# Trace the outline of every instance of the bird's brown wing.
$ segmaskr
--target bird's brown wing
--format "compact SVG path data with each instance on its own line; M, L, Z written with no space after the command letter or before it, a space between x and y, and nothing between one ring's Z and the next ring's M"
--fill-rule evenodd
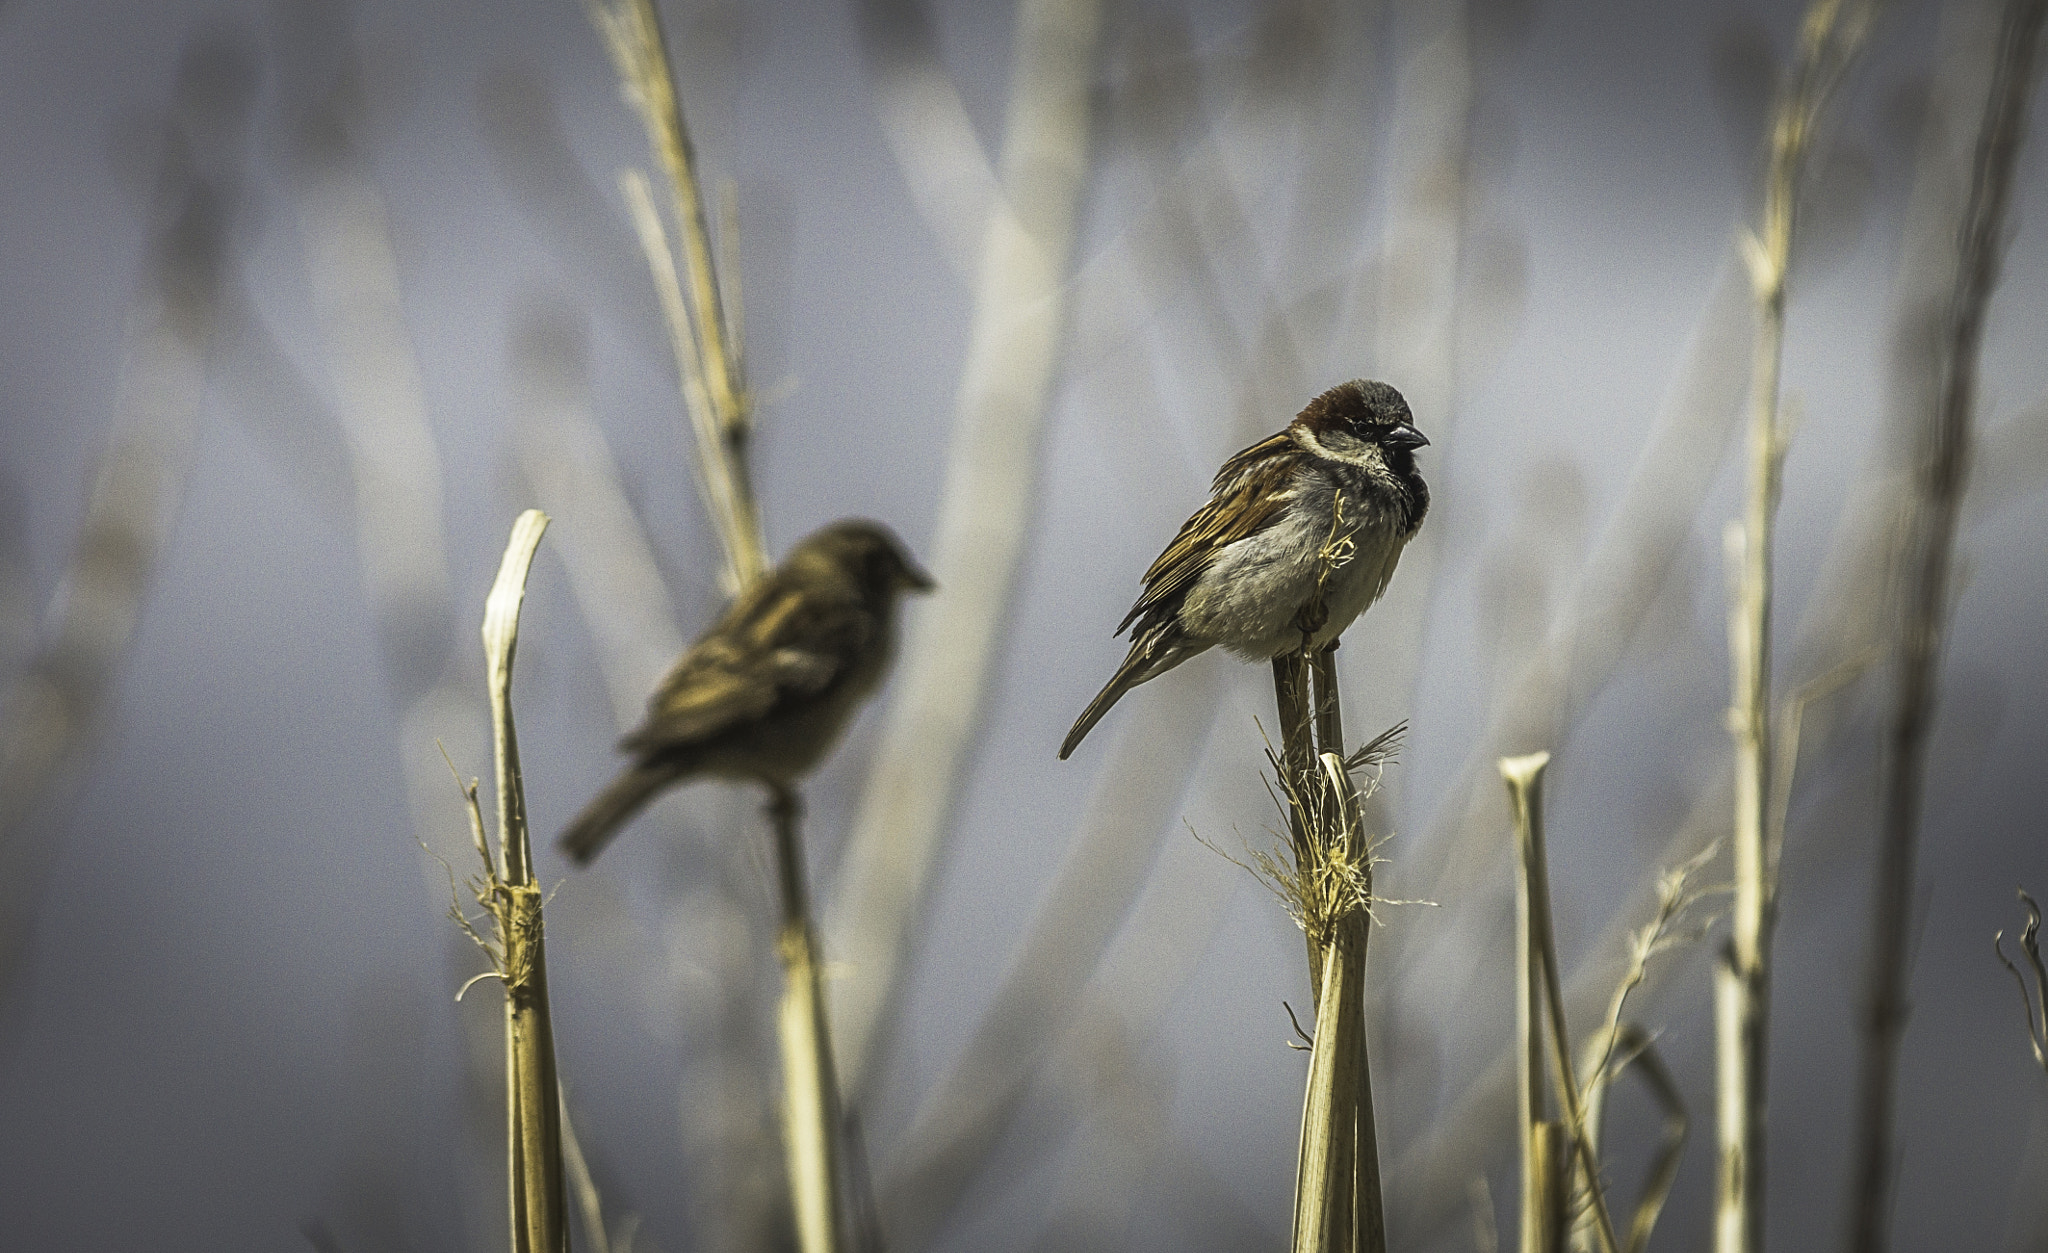
M1243 450L1225 462L1214 480L1210 499L1191 517L1143 576L1143 593L1118 628L1118 635L1140 618L1150 619L1163 609L1169 617L1220 549L1257 533L1276 521L1291 492L1296 446L1286 430Z
M873 614L842 589L772 577L746 595L676 663L651 696L646 722L621 740L621 747L638 752L683 746L713 738L737 726L769 716L782 702L816 696L844 673L877 627Z

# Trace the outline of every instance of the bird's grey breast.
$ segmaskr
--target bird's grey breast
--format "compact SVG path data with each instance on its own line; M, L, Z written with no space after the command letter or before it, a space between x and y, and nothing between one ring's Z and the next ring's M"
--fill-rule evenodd
M1325 539L1320 543L1316 575L1329 620L1315 641L1324 644L1342 631L1380 596L1389 581L1409 533L1401 495L1384 463L1376 458L1364 465L1341 460L1318 463L1317 514L1323 521Z
M1286 488L1286 504L1265 528L1220 548L1190 590L1182 611L1182 625L1191 635L1255 659L1268 658L1301 643L1294 616L1314 596L1325 573L1324 551L1342 532L1335 507L1340 490L1316 462L1304 461Z

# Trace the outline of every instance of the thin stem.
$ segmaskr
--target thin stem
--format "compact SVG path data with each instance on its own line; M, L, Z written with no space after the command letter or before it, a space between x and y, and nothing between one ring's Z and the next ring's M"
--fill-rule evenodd
M2035 1062L2048 1074L2048 964L2044 964L2038 941L2042 913L2033 898L2023 889L2017 893L2028 915L2018 942L2018 946L2034 978L2031 987L2019 966L2005 955L2002 944L2004 934L2002 930L1994 935L1994 952L2000 962L2012 975L2019 989L2029 1042Z
M1896 649L1893 656L1895 702L1887 730L1878 870L1873 902L1873 938L1866 999L1849 1246L1856 1253L1874 1253L1885 1248L1896 1143L1894 1089L1899 1045L1909 1010L1906 997L1917 838L1923 801L1927 747L1938 697L1938 673L1959 507L1967 479L1984 319L2002 264L2013 172L2023 137L2048 0L2009 0L2004 7L1986 104L1973 155L1970 189L1958 232L1956 265L1937 362L1941 383L1922 431L1901 560Z
M1574 1077L1552 926L1542 819L1541 782L1550 754L1541 752L1517 758L1502 758L1499 764L1514 806L1526 905L1527 953L1541 975L1550 1041L1551 1080L1563 1109L1571 1149L1588 1181L1588 1196L1601 1246L1605 1253L1619 1253L1588 1131L1581 1097ZM1539 1066L1532 1047L1528 1063Z
M1632 1068L1664 1111L1664 1132L1629 1224L1626 1253L1644 1253L1674 1183L1689 1129L1689 1118L1675 1078L1661 1060L1649 1035L1634 1023L1627 1023L1617 1030L1594 1039L1587 1050L1589 1065L1582 1071L1589 1136L1595 1158L1600 1155L1605 1103L1610 1084ZM1582 1217L1572 1237L1574 1250L1590 1249L1593 1237L1589 1221ZM1591 1070L1594 1063L1608 1068L1604 1075Z
M1727 543L1737 582L1729 619L1732 701L1727 722L1734 740L1733 900L1730 941L1716 975L1719 1151L1715 1253L1756 1253L1762 1246L1770 946L1775 914L1775 867L1771 861L1772 749L1771 658L1773 532L1785 440L1778 415L1787 283L1806 161L1822 104L1838 81L1869 22L1868 6L1848 0L1813 0L1803 21L1799 61L1773 115L1764 207L1758 229L1742 239L1757 312L1747 441L1748 485L1743 521L1728 528Z
M1316 759L1321 767L1312 783L1335 800L1312 835L1318 855L1357 870L1362 880L1359 889L1339 892L1323 955L1316 1028L1305 1095L1297 1175L1293 1248L1296 1253L1385 1253L1385 1227L1364 1015L1364 974L1369 934L1370 865L1362 828L1362 805L1343 762L1341 740ZM1317 675L1333 709L1335 698L1334 672L1323 664Z
M1623 1019L1628 999L1646 977L1650 959L1671 946L1704 933L1705 925L1693 929L1692 937L1672 938L1669 932L1693 905L1716 889L1697 890L1689 889L1690 878L1714 858L1720 848L1717 840L1686 861L1661 873L1658 880L1658 909L1651 921L1631 936L1628 965L1611 998L1604 1024L1597 1038L1603 1042L1595 1065L1585 1071L1581 1087L1589 1093L1596 1087L1604 1088L1614 1064L1616 1048L1624 1033Z
M700 484L705 490L706 504L726 548L728 581L734 594L767 571L769 565L745 450L751 431L751 402L739 353L740 338L728 314L719 268L713 253L692 141L669 65L669 55L658 12L652 0L588 0L592 18L605 40L624 88L640 114L654 153L668 179L670 204L679 228L681 263L679 267L643 177L628 175L627 196L669 322L685 396L698 437Z
M1324 967L1317 998L1319 1009L1302 1116L1292 1248L1297 1253L1355 1249L1353 1196L1359 1080L1363 1065L1362 955L1357 938L1364 934L1363 919L1349 919L1339 924L1324 951Z
M510 1227L513 1253L567 1253L567 1240L560 1102L547 991L541 892L534 883L510 692L519 616L532 558L549 519L540 510L526 510L516 521L501 567L487 599L482 630L492 716L500 826L498 860L485 871L489 879L478 891L497 923L496 970L505 989L507 1121Z
M1546 1104L1542 1089L1543 1049L1539 1025L1539 952L1536 944L1531 886L1527 857L1517 855L1515 879L1515 1038L1517 1142L1520 1151L1521 1253L1548 1253L1543 1236L1549 1229L1549 1196L1554 1190L1555 1162L1560 1155L1548 1152L1555 1127L1545 1121ZM1518 825L1522 820L1522 802L1518 793L1514 801Z
M1521 1214L1521 1253L1562 1253L1570 1215L1569 1191L1566 1185L1570 1167L1569 1132L1562 1124L1552 1121L1533 1123L1522 1141L1525 1164L1525 1189Z
M1302 803L1313 786L1310 766L1314 756L1312 707L1307 659L1300 651L1277 655L1272 662L1277 710L1282 740L1280 766L1285 776L1281 793L1296 800L1289 805L1290 833L1297 869L1305 872L1318 858L1310 821ZM1305 928L1310 986L1314 1005L1320 1005L1325 963L1322 941L1313 928Z
M1318 753L1336 753L1341 759L1345 755L1341 711L1334 656L1338 644L1333 640L1328 646L1315 652L1311 660L1314 682L1314 709Z
M601 1197L583 1152L566 1104L566 1092L561 1093L560 1121L565 1165L570 1183L573 1187L586 1238L590 1243L593 1253L610 1253L610 1241L605 1222Z
M1324 780L1337 797L1347 862L1360 868L1363 902L1343 923L1339 933L1350 948L1345 957L1359 1005L1354 1070L1350 1192L1353 1248L1365 1253L1383 1253L1385 1246L1384 1211L1370 1066L1369 1043L1363 1022L1365 969L1371 930L1368 904L1372 898L1372 860L1363 828L1363 802L1350 776L1342 727L1341 699L1335 663L1336 639L1312 656L1318 761L1322 764Z
M1333 647L1308 652L1306 630L1303 650L1274 658L1275 689L1284 739L1280 762L1295 852L1294 872L1308 944L1317 1011L1299 1140L1292 1249L1297 1253L1385 1253L1385 1227L1364 1015L1364 975L1370 931L1371 859L1363 829L1362 802L1346 762Z
M1016 0L1000 162L1004 201L987 215L940 494L927 548L935 580L945 591L907 619L900 667L835 885L831 924L835 945L857 973L833 986L850 1088L857 1094L871 1087L901 1036L896 1030L906 968L938 863L954 832L957 803L987 711L999 645L1014 618L1016 578L1035 508L1049 402L1061 362L1072 295L1069 264L1090 163L1104 4L1099 0Z
M668 234L647 177L636 169L621 174L620 184L669 329L681 389L696 442L696 455L691 464L704 504L725 549L727 581L737 584L744 544L739 534L744 528L730 477L722 472L725 460L718 419L705 378L705 365L701 344L694 333Z
M800 829L801 802L792 788L775 787L769 805L782 918L778 948L784 971L784 991L778 1017L784 1084L784 1146L801 1253L830 1253L842 1247L839 1146L840 1106L821 985L816 935L811 920Z

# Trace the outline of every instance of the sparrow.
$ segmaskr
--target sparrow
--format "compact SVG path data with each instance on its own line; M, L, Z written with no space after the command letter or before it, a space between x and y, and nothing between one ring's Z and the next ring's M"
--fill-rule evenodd
M748 588L669 670L650 698L646 720L618 743L634 760L586 806L560 837L560 846L579 864L588 864L617 831L661 791L703 775L786 788L814 768L831 750L853 713L883 678L894 651L898 600L905 591L930 591L934 585L890 531L875 522L848 519L819 530L795 545L777 568Z
M1115 634L1136 626L1127 658L1071 728L1058 752L1063 761L1123 694L1218 644L1252 661L1329 644L1383 593L1404 548L1426 517L1430 493L1415 464L1415 450L1427 445L1399 391L1383 382L1356 379L1316 396L1284 430L1229 457L1212 483L1210 496L1143 575L1141 595Z

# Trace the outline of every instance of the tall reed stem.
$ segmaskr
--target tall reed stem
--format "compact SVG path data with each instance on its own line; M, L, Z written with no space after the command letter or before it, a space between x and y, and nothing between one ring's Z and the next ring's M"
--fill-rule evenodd
M1938 666L1948 607L1954 540L1972 444L1978 365L1986 311L2002 266L2013 173L2024 132L2048 1L2010 0L2003 6L1990 85L1973 153L1970 187L1956 239L1956 263L1936 360L1940 380L1933 410L1919 433L1899 561L1893 707L1886 733L1879 857L1875 890L1848 1247L1855 1253L1877 1253L1886 1247L1896 1141L1894 1093L1899 1046L1908 1013L1906 995L1917 838L1923 801L1927 747L1938 697Z
M1559 1211L1547 1197L1562 1185L1555 1173L1569 1175L1574 1159L1583 1175L1600 1248L1606 1253L1619 1253L1581 1095L1574 1075L1552 922L1542 810L1542 778L1550 758L1546 751L1498 761L1514 809L1517 838L1517 901L1524 936L1518 940L1518 1028L1523 1031L1518 1059L1525 1075L1521 1115L1524 1131L1523 1216L1544 1225L1535 1231L1524 1227L1524 1250L1561 1248L1569 1211ZM1544 1129L1542 1099L1534 1076L1543 1069L1543 1034L1549 1037L1550 1080L1562 1111L1562 1141L1553 1141ZM1539 1015L1536 1008L1539 997L1547 1012Z
M654 0L587 0L593 22L604 38L625 92L640 114L649 143L668 180L669 204L680 234L681 266L646 178L635 171L624 176L623 187L669 328L681 385L698 446L694 465L707 510L725 548L727 591L734 596L770 568L746 452L752 429L752 406L739 353L740 330L727 313L725 291L737 289L730 274L722 281L714 257L694 148L670 67L669 52Z
M1310 688L1310 666L1305 652L1286 652L1272 660L1277 711L1281 734L1280 768L1286 775L1282 793L1289 796L1304 795L1313 786L1314 718ZM1289 803L1290 837L1298 870L1312 865L1316 859L1313 834L1303 804ZM1314 927L1304 928L1312 1006L1320 1006L1324 968L1323 940Z
M511 1247L514 1253L567 1253L567 1235L561 1112L547 991L542 894L534 879L510 690L519 616L532 557L549 522L546 515L530 508L517 519L495 582L487 598L482 630L491 710L499 824L497 857L489 850L474 782L465 789L474 846L484 866L470 887L494 924L490 937L479 932L457 903L452 912L458 925L488 953L493 968L477 978L497 977L505 994L508 1175Z
M1758 229L1741 239L1757 313L1746 455L1748 488L1742 522L1730 524L1726 539L1734 586L1729 622L1732 699L1727 721L1734 741L1733 898L1730 939L1715 972L1718 1162L1714 1247L1717 1253L1757 1253L1763 1244L1770 955L1776 883L1772 766L1771 629L1773 531L1785 439L1778 416L1787 282L1806 160L1822 104L1835 86L1869 23L1869 7L1854 0L1813 0L1803 20L1798 61L1773 113L1763 211Z
M1540 1005L1542 983L1540 951L1536 943L1528 858L1517 853L1515 882L1516 934L1515 1005L1517 1105L1517 1143L1520 1154L1520 1253L1560 1253L1565 1233L1567 1161L1559 1125L1546 1119ZM1518 829L1526 825L1524 799L1504 764L1515 806Z
M1371 871L1360 796L1346 767L1332 645L1309 656L1299 653L1274 660L1276 691L1282 722L1282 788L1288 799L1300 900L1314 903L1303 911L1317 1012L1302 1119L1292 1247L1296 1253L1385 1253L1384 1217L1364 1015L1364 975L1370 927Z
M604 36L622 84L640 113L651 147L668 179L669 199L680 237L680 266L648 179L634 171L621 183L669 326L683 393L697 439L696 472L705 503L724 545L728 591L736 595L768 571L765 541L746 454L753 416L741 358L742 332L736 317L738 286L729 259L722 274L712 247L693 145L670 68L669 53L654 0L589 0L593 21ZM819 947L805 875L795 791L777 787L770 804L782 914L777 945L786 977L777 1020L783 1075L784 1147L799 1244L804 1253L830 1253L841 1245L840 1098L819 975ZM732 245L734 213L728 202L726 244Z
M799 1245L803 1253L831 1253L842 1246L839 1131L842 1115L822 994L817 939L812 921L800 829L801 804L793 788L775 788L769 805L782 917L778 947L784 973L784 991L777 1020L784 1081L784 1143Z

